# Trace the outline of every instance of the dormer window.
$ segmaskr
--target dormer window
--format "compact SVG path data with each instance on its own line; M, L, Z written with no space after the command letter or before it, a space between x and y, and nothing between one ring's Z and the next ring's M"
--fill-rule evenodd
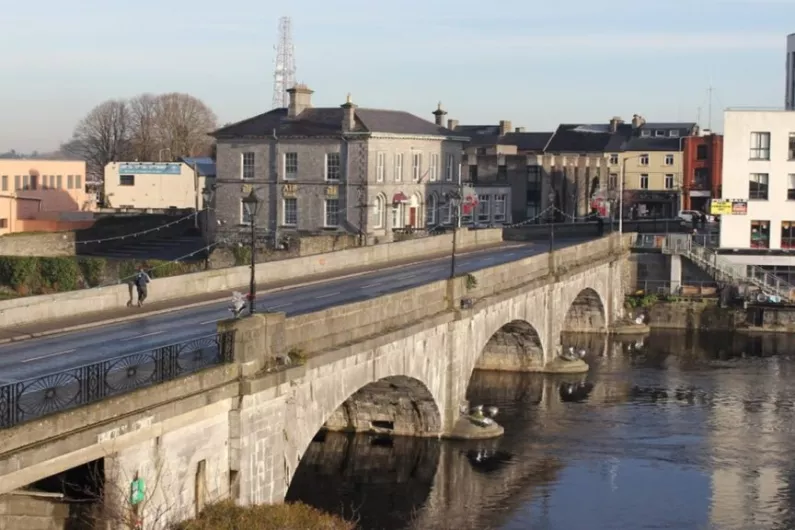
M650 137L651 135L651 131L647 130L641 130L641 137Z
M669 136L673 138L676 138L680 136L679 131L674 129L669 131Z
M665 135L665 131L663 130L656 130L655 132L655 136L658 137L664 137Z

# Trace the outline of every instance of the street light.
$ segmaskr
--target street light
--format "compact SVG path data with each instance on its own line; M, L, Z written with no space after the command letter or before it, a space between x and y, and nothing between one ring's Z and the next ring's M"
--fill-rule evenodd
M452 220L453 230L452 249L451 262L450 277L452 280L455 276L456 262L457 232L460 215L458 210L461 199L457 192L447 192L447 198L449 207L453 216Z
M205 245L205 269L209 271L210 265L210 254L209 229L210 231L209 205L214 197L215 189L214 185L211 187L206 187L202 189L201 194L203 200L202 209L204 212L204 225L202 230L203 238ZM197 210L197 220L199 216L199 212Z
M252 315L255 313L255 297L256 293L255 276L255 252L256 248L255 231L256 218L260 202L253 188L249 195L242 200L245 210L249 217L251 233L251 243L250 252L251 256L250 269L251 267L250 276L249 309L249 314Z
M550 226L549 241L549 250L550 256L553 251L554 243L554 230L555 208L555 203L556 195L554 191L550 191L548 195L548 200L550 205L549 228Z

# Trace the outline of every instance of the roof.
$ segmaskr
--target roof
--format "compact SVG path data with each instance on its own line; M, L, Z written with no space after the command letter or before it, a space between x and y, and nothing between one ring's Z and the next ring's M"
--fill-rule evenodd
M664 137L633 137L626 142L623 148L624 151L680 151L681 139L687 136L683 136L678 138Z
M515 132L504 135L499 141L500 145L515 145L518 151L543 151L546 147L553 135L553 132Z
M342 126L345 109L339 108L308 108L295 118L287 118L287 109L281 108L226 126L210 134L218 138L269 137L274 135L278 137L289 137L336 136L343 134ZM404 111L355 108L355 132L432 136L461 136L460 134Z
M610 133L609 124L561 124L547 145L545 151L556 153L602 153L606 151L619 151L624 143L630 136L632 132L632 125L624 124L619 125L616 133Z
M216 177L216 165L214 160L210 157L182 157L180 160L190 166L196 168L200 176L211 177Z
M500 136L500 125L460 125L455 128L455 133L470 138L469 146L478 146L511 145L516 146L518 151L543 151L553 134L552 132L509 132L504 135Z

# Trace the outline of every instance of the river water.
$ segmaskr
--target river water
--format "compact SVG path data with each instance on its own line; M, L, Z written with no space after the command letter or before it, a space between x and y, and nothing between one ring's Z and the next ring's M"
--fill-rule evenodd
M490 442L455 442L404 438L386 439L328 433L324 443L313 443L302 460L287 499L300 500L332 512L357 517L362 530L607 529L613 530L674 529L762 530L795 528L795 339L779 333L756 337L656 332L643 339L616 341L590 336L566 336L563 343L587 348L591 372L585 376L552 377L535 374L475 372L469 386L470 403L499 406L498 422L505 427L505 436Z

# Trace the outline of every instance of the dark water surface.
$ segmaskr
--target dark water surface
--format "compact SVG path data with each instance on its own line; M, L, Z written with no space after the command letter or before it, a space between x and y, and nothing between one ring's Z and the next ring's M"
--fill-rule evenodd
M325 443L313 443L302 460L287 497L346 515L355 511L364 530L440 529L474 530L689 529L753 530L795 529L795 436L795 339L782 334L754 337L675 333L654 333L641 341L608 341L602 337L568 336L563 345L580 344L588 349L592 371L586 376L553 377L530 374L476 372L470 383L470 403L499 406L498 422L505 427L505 436L495 441L458 443L405 438L385 439L328 434Z

